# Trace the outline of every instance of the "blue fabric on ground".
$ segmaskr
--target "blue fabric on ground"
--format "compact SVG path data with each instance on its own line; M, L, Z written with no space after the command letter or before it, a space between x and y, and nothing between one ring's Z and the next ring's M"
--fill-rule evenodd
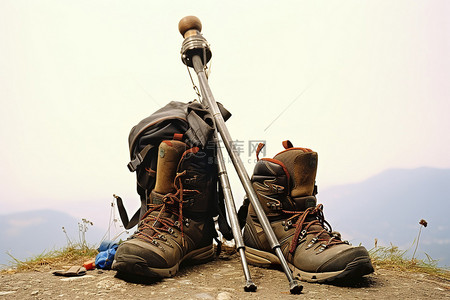
M112 268L111 267L118 245L111 241L103 241L98 249L99 252L97 256L96 255L95 264L96 268L108 270Z
M106 250L111 248L115 245L117 245L118 244L113 241L109 240L106 240L102 241L98 249L97 249L99 252L106 251Z

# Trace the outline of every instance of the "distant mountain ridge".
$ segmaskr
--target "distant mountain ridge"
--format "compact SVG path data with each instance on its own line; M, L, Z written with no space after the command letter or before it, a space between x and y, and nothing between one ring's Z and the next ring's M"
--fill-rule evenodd
M439 259L439 266L450 266L450 224L449 220L450 206L450 169L442 169L422 167L415 169L390 169L361 182L333 187L322 190L318 196L318 202L324 204L325 218L329 220L334 230L341 231L345 240L350 238L354 245L361 243L371 249L374 245L374 239L378 238L378 245L388 245L392 243L404 250L411 248L410 255L414 249L411 247L420 227L419 220L424 218L428 223L428 228L423 228L417 253L420 258L424 258L426 252L434 259Z

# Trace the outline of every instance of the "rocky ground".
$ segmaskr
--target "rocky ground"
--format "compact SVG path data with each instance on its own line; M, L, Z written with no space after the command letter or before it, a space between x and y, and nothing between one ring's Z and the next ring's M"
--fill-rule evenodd
M248 293L243 290L244 279L238 254L223 254L212 262L203 265L183 267L176 277L153 282L129 282L116 277L116 271L102 271L98 270L88 271L86 275L79 277L60 277L52 275L52 270L47 269L9 274L4 272L0 276L0 299L137 299L219 299L223 300L230 299L344 299L450 299L450 281L437 278L429 275L380 269L359 281L345 284L314 284L303 282L303 292L299 295L290 295L287 279L282 271L273 269L266 269L250 266L250 270L254 281L258 287L257 291L253 293Z

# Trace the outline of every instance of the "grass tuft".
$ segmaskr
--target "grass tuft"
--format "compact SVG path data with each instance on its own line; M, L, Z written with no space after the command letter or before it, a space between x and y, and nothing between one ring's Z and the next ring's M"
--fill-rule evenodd
M414 258L410 259L406 258L406 250L400 250L398 247L391 244L389 247L379 246L372 248L369 252L373 263L376 267L400 271L407 271L417 273L424 273L445 279L450 280L450 271L448 270L437 267L437 260L433 260L428 254L426 260L421 260Z
M83 265L84 262L95 257L98 253L97 249L83 245L83 246L71 244L59 250L46 251L32 258L24 260L20 260L8 253L12 260L12 268L0 271L2 273L12 273L28 271L46 271L60 269L68 266L77 265Z

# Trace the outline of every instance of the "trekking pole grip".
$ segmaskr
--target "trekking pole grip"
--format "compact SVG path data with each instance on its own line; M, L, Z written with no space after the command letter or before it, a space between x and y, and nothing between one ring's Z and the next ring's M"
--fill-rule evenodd
M198 18L194 16L186 16L179 21L178 27L179 31L184 38L188 38L190 36L198 34L202 29L202 24L199 18Z
M212 54L208 43L201 33L202 28L202 24L199 18L192 16L188 16L183 18L179 22L178 27L179 31L184 38L181 50L181 58L184 64L189 67L193 67L193 57L197 55L201 58L203 66L207 64L211 58Z

